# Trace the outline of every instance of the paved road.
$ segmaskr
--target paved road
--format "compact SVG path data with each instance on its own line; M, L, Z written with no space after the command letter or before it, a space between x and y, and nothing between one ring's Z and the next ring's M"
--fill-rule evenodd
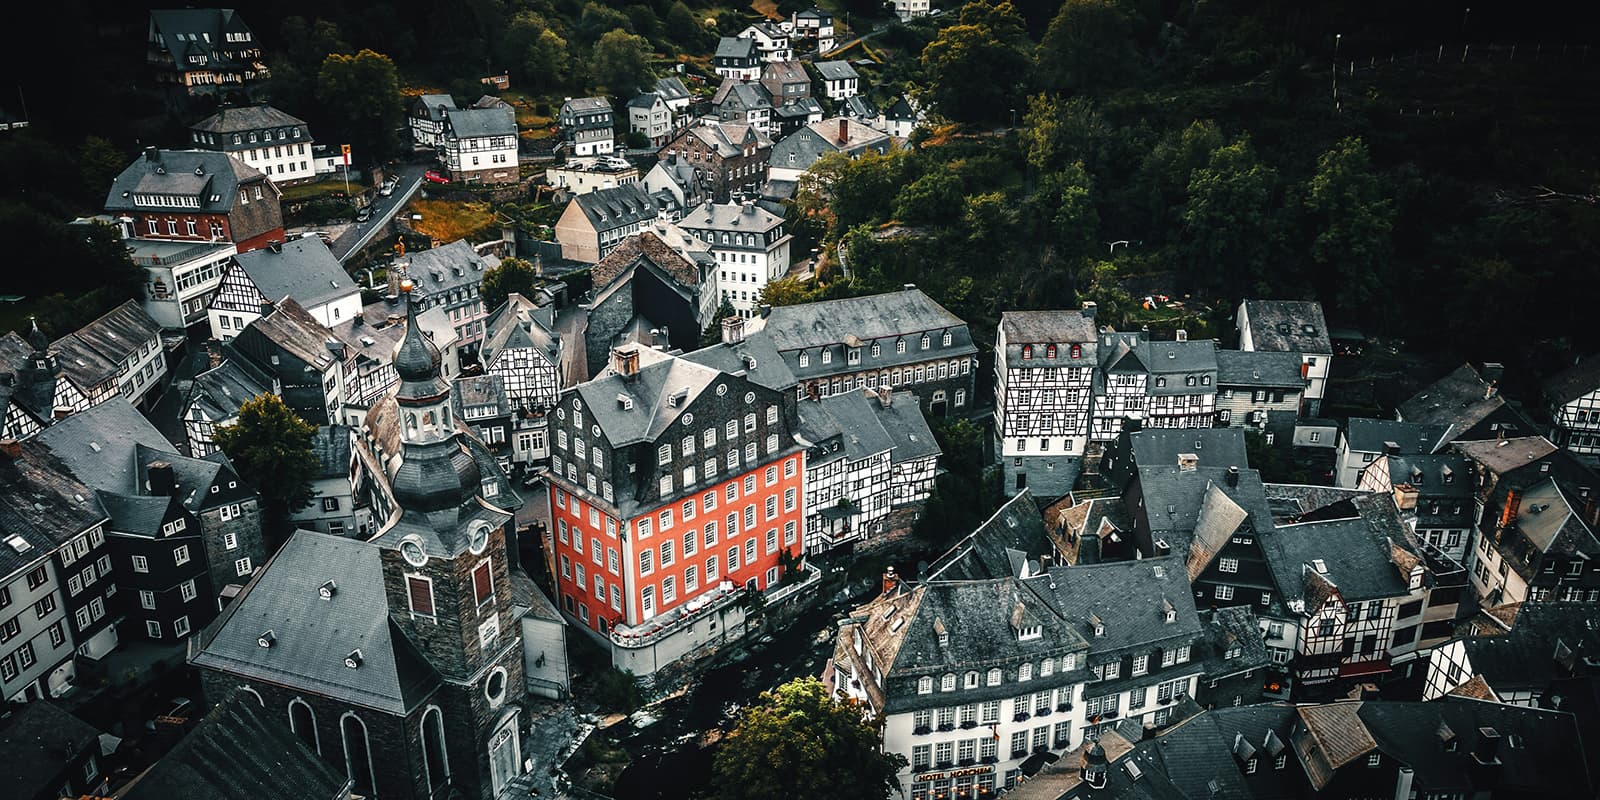
M422 175L429 167L418 164L407 164L401 166L392 174L400 180L395 191L390 197L377 196L372 206L373 216L366 222L353 224L335 240L333 251L342 263L369 244L375 236L386 229L396 213L408 203L419 188L423 180Z

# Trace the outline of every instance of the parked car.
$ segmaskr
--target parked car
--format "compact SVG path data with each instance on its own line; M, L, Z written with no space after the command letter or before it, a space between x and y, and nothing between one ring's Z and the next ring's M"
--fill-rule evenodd
M450 182L448 178L444 177L442 174L435 170L427 170L424 175L424 179L427 181L440 184L446 184Z
M363 223L369 220L372 215L372 211L369 205L368 207L363 207L357 211L355 218L358 223Z
M379 194L384 197L392 196L399 180L392 178L383 183L380 188Z

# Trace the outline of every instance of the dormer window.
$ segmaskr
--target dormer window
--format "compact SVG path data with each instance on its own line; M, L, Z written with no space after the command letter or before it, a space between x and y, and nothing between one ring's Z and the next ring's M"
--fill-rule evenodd
M823 364L827 364L831 363L831 351L824 349L821 355L821 361Z
M948 331L943 333L940 346L947 347L951 346L953 339L952 333Z
M1018 641L1025 641L1042 638L1042 628L1037 625L1026 625L1018 629Z
M947 673L941 677L940 686L940 690L943 692L953 691L956 687L956 676L952 673Z
M1057 358L1058 352L1056 344L1049 344L1046 348L1046 358L1053 359Z
M929 349L931 341L929 335L925 334L921 336L920 343L920 349L925 350Z
M1022 358L1025 360L1031 360L1033 357L1033 349L1031 345L1025 345L1022 349Z
M809 367L809 354L802 352L797 359L800 367Z
M923 676L918 679L917 690L919 694L928 694L932 692L933 682L931 676Z
M1165 377L1156 377L1156 387L1160 388L1166 386L1166 381Z

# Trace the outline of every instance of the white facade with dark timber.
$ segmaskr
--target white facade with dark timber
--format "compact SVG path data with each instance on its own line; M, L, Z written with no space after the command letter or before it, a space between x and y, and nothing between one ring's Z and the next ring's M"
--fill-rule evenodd
M1081 310L1007 312L1002 315L996 340L995 433L1008 496L1027 487L1037 496L1049 498L1067 494L1076 480L1089 439L1091 404L1095 382L1097 337L1094 321L1095 308L1092 304Z

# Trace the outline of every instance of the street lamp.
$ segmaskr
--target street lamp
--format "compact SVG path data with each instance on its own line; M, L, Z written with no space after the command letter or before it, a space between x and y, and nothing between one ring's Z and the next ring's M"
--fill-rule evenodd
M1335 40L1335 47L1333 56L1332 83L1333 98L1337 101L1337 66L1339 45L1342 39L1342 33L1336 33Z

